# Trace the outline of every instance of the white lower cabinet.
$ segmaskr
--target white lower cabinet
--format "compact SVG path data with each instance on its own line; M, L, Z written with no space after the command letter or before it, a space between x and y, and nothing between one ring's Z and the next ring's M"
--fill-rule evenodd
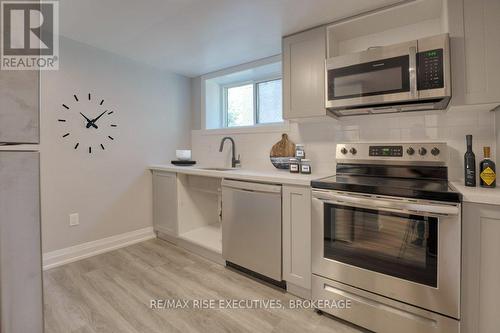
M178 218L177 211L178 207L177 194L177 174L175 173L159 171L153 171L153 226L155 231L160 232L169 236L176 237L178 234Z
M284 185L282 194L283 216L283 278L289 286L291 284L304 292L310 291L311 287L311 187ZM306 296L303 292L300 296ZM288 290L293 293L292 289Z
M482 204L464 203L463 210L462 241L463 246L462 253L463 258L462 267L462 305L461 332L495 333L499 331L500 306L498 304L500 297L500 206L486 205Z

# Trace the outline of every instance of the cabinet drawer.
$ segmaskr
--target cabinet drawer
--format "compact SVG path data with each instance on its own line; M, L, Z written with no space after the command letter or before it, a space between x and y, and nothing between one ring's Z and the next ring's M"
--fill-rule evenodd
M376 332L393 333L419 333L423 332L430 333L459 333L459 321L427 311L383 297L330 280L319 276L313 275L312 282L312 296L313 300L327 300L350 303L350 308L334 307L322 310L337 317L369 329Z

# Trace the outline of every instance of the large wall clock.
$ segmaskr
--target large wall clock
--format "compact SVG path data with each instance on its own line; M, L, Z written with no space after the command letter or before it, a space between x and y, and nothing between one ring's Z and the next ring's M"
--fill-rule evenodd
M69 101L62 104L62 111L57 120L61 125L63 129L61 136L63 140L67 142L72 146L74 150L83 150L91 154L106 150L112 143L115 139L117 125L115 117L115 110L111 109L107 107L104 99L96 98L90 93L83 95L74 94Z

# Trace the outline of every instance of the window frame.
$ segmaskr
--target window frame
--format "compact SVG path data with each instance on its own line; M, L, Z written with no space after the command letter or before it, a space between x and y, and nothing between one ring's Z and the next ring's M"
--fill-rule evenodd
M234 83L220 86L221 91L220 95L222 100L220 101L221 109L221 116L220 118L222 122L221 128L233 128L250 127L263 125L284 124L283 113L282 114L282 121L273 122L265 123L259 123L259 110L258 105L259 99L258 88L258 84L272 81L281 80L283 85L283 80L282 75L276 75L274 76L270 76L256 80L244 81ZM251 125L233 126L228 126L228 105L227 101L228 93L228 89L238 87L250 85L250 83L253 87L253 122Z

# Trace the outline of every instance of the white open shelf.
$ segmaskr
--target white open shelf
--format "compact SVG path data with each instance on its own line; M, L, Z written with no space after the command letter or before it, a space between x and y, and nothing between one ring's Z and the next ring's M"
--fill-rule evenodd
M178 174L178 200L180 208L178 212L178 238L191 244L220 256L222 253L222 230L220 221L221 197L221 179L194 175Z
M384 10L375 12L337 23L327 26L327 51L328 57L332 57L350 53L363 51L371 47L389 45L448 32L448 20L446 6L446 0L418 0Z
M180 235L179 238L197 245L222 255L222 223L215 223L198 228L185 233Z

